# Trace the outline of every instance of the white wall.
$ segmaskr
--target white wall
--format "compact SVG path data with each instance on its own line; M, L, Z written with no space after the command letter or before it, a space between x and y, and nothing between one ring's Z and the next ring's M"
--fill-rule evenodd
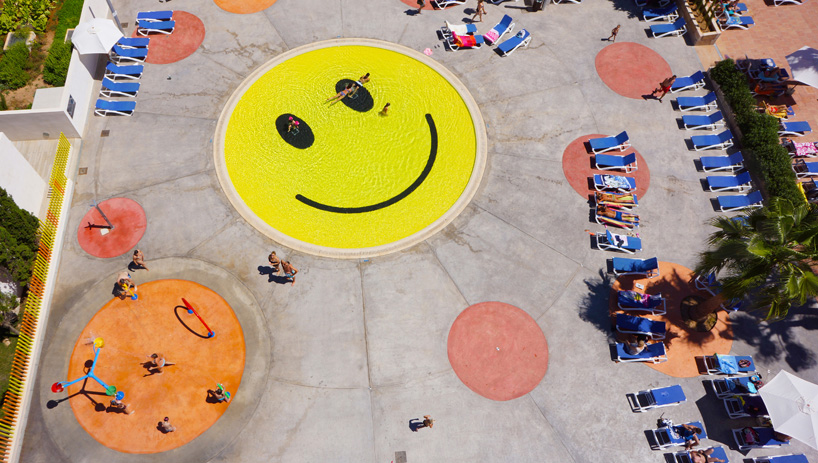
M0 171L0 186L12 196L17 205L35 215L39 215L40 210L46 192L47 184L4 134L0 131L0 163L3 167Z
M58 105L52 108L42 108L34 110L0 111L0 132L4 132L12 141L32 140L45 138L56 139L62 131L68 138L80 138L84 132L89 116L92 116L97 96L94 92L94 74L100 61L108 60L106 55L81 55L73 49L70 65L63 92ZM112 15L105 0L85 0L80 23L94 18L111 18ZM75 101L73 118L67 111L70 97ZM49 133L47 137L42 134Z

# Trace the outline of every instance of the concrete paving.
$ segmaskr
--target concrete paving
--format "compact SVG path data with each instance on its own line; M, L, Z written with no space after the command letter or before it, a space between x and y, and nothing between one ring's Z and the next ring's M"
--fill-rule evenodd
M24 440L23 462L272 462L660 462L664 454L650 450L643 431L653 428L661 412L631 414L624 394L653 387L681 383L689 401L664 413L677 423L703 419L711 439L703 443L735 448L728 430L746 423L728 418L700 378L675 379L642 365L612 363L605 260L613 255L592 249L585 229L603 231L589 220L588 203L571 188L562 173L561 154L570 141L590 132L614 134L625 129L651 168L651 188L641 201L643 255L692 267L710 229L704 223L715 214L696 168L671 104L628 99L609 91L596 74L593 60L613 26L623 24L618 40L638 42L658 51L680 76L701 68L696 53L681 38L649 39L629 0L548 6L542 13L528 13L521 2L490 6L481 30L489 29L506 12L534 35L530 46L504 59L487 49L444 52L435 33L445 20L461 22L473 5L412 16L400 0L280 0L263 12L247 15L228 14L208 0L174 0L170 5L121 0L113 2L125 22L142 10L171 8L191 12L203 20L207 33L201 49L180 63L147 66L134 117L93 118L83 140L78 166L88 167L88 175L78 177L41 367ZM335 260L302 254L280 247L246 223L232 207L217 183L211 141L221 108L244 77L279 53L311 42L339 37L363 37L394 42L420 51L427 48L469 88L486 120L489 162L481 185L469 207L444 230L408 250L367 260ZM77 423L67 404L47 389L66 372L71 347L85 322L109 297L112 277L129 263L128 256L100 260L81 251L75 233L91 202L123 196L139 201L148 215L148 228L140 244L152 271L136 273L136 282L176 277L202 283L222 295L235 308L247 337L248 360L242 384L226 414L206 434L173 451L151 455L118 454L93 440ZM493 402L474 393L460 382L447 361L447 333L458 314L471 304L495 300L518 306L535 318L549 342L550 362L546 377L531 393L507 402ZM814 335L818 320L809 309L797 310L788 321L768 326L744 314L734 315L734 354L752 354L767 380L783 368L818 383ZM259 270L272 247L301 269L295 286L270 282ZM803 452L818 462L818 453L795 440L786 450L753 450L749 456ZM412 434L407 423L428 413L436 419L435 427ZM727 450L733 463L744 457L735 450Z

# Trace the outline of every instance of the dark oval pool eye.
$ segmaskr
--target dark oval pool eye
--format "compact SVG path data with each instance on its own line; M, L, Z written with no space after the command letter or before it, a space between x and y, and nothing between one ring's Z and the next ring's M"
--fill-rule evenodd
M374 101L372 96L366 88L365 86L361 86L354 95L345 97L341 101L348 107L359 112L365 112L371 110L374 106ZM347 84L354 84L355 81L348 79L341 79L336 84L335 88L337 94L344 90Z
M314 141L314 135L311 129L307 123L293 114L286 113L279 116L275 122L276 130L283 140L292 146L299 149L306 149L313 145Z

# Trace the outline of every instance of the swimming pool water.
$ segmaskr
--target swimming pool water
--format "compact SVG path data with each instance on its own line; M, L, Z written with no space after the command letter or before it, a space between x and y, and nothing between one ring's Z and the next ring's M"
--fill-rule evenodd
M224 138L224 158L231 183L245 204L262 220L283 234L310 244L334 248L365 248L384 245L410 236L435 222L457 201L468 183L475 164L476 145L474 124L468 108L455 88L437 72L422 62L398 52L370 46L344 45L308 51L282 62L259 77L243 94L230 115ZM416 181L426 166L433 146L427 114L433 119L438 139L436 156L430 172L420 186L398 202L371 212L342 213L320 210L296 199L298 194L320 203L345 208L354 208L380 203L401 193ZM367 112L354 111L342 102L330 104L324 101L335 94L336 83L342 79L357 79L368 71L372 78L365 86L375 105ZM281 114L293 114L308 124L315 138L312 146L301 150L286 143L274 125ZM391 104L388 116L378 114L387 102Z

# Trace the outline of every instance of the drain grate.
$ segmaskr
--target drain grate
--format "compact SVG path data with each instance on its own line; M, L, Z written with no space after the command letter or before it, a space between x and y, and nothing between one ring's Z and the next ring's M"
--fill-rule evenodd
M395 459L394 463L407 463L406 451L397 451L399 452L395 452Z
M108 137L110 133L110 130L106 129L107 130L102 130L101 133L100 137Z
M129 26L129 22L122 22L121 25L122 28L125 29Z
M86 175L88 170L88 168L86 167L80 167L79 170L78 175Z

